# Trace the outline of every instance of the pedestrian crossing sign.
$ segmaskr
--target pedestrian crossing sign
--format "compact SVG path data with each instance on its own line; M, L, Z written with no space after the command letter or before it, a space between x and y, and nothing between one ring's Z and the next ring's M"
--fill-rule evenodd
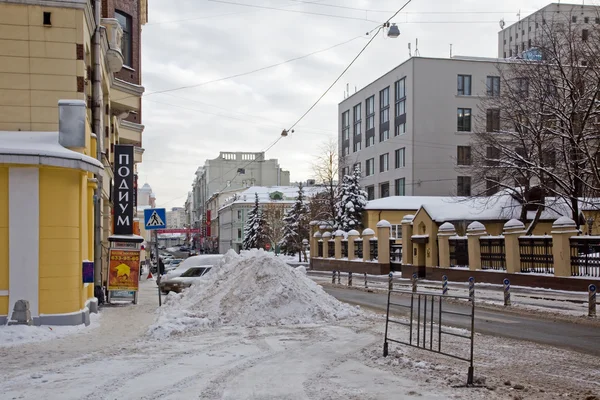
M162 208L157 208L153 209L144 209L144 224L146 230L150 230L165 229L166 227L166 209Z

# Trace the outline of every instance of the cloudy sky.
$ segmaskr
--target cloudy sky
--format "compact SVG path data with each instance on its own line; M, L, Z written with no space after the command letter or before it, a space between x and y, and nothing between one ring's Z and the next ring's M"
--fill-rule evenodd
M143 102L144 160L140 168L140 185L148 181L156 193L158 207L183 206L198 165L218 156L220 151L262 151L278 138L282 130L292 125L317 99L358 53L368 40L365 33L386 20L404 4L403 0L149 0L149 21L142 33L143 81L146 91ZM523 16L548 4L549 0L462 1L434 0L414 0L392 21L399 25L401 36L396 39L378 36L339 82L297 126L294 134L278 142L267 154L267 158L277 158L284 169L291 171L292 182L311 178L311 162L325 141L336 138L337 122L337 105L343 98L346 86L359 89L409 58L408 43L414 48L416 39L422 57L448 57L451 43L454 55L495 57L497 52L497 34L501 17L509 24L516 21L519 10ZM311 56L253 73L246 73L329 48ZM235 78L218 80L240 74Z

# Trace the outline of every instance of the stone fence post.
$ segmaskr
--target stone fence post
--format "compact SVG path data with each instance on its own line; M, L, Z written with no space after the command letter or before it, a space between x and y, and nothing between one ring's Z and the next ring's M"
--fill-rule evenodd
M370 261L370 239L374 237L375 233L372 229L368 228L363 231L362 235L363 245L363 261Z
M413 248L412 241L413 227L412 222L413 224L414 215L405 215L401 222L402 228L402 264L413 264Z
M552 251L554 263L554 275L562 277L571 277L571 260L570 237L578 234L575 221L565 216L559 218L553 223L551 232L552 236Z
M382 220L377 223L377 232L378 244L377 242L378 250L378 264L390 264L390 244L391 224L386 220Z
M504 228L505 248L506 268L507 273L517 273L521 271L520 260L520 254L518 238L525 233L525 225L520 221L516 219L512 219L505 223Z
M481 256L480 237L486 235L485 226L477 221L473 221L467 228L468 247L469 263L469 270L476 270L481 269Z
M355 239L357 239L360 235L358 231L354 230L350 230L348 233L347 239L348 243L348 260L353 260L356 258L355 255Z
M312 258L317 258L318 256L318 244L322 237L322 234L318 231L316 232L315 232L311 239L310 252L311 259Z
M449 238L452 236L456 236L456 231L454 225L448 222L446 222L439 227L438 234L438 240L439 262L439 266L444 268L448 268L451 266L450 259L450 249Z
M334 234L335 245L334 254L335 259L339 259L342 258L342 240L344 236L344 232L341 230L337 230Z
M322 234L323 248L323 258L328 258L329 252L329 239L330 241L332 235L331 232L325 232Z

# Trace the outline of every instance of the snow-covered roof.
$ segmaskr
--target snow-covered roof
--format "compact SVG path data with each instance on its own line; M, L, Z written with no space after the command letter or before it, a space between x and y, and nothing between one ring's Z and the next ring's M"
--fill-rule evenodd
M92 157L68 149L59 144L59 136L58 132L42 132L20 131L15 132L7 131L0 131L0 163L44 165L76 169L97 173L104 168L101 162Z
M393 196L369 201L364 209L369 210L417 210L424 204L443 204L456 202L457 199L464 200L465 198L434 196Z
M492 196L486 197L470 198L461 200L457 198L452 202L448 202L440 204L439 202L423 204L422 208L426 211L433 221L440 223L450 221L465 220L469 221L502 220L519 219L522 205L506 191L502 191ZM572 213L569 207L562 199L546 198L545 206L540 219L543 220L555 220L562 216L570 216ZM527 211L527 219L533 219L535 215L536 211Z
M258 194L260 204L277 203L289 204L294 203L298 193L298 186L253 186L225 200L223 207L226 207L232 204L250 204L255 202L255 194ZM326 188L317 186L303 187L305 197L309 198L325 190Z

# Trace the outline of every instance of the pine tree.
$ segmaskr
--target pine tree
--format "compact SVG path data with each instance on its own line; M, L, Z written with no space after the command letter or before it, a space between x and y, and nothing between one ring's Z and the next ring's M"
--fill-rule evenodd
M283 219L284 223L284 236L280 244L282 251L283 252L288 255L294 255L301 252L303 248L302 241L304 239L308 239L309 234L308 219L308 209L305 200L304 191L302 185L300 183L295 203L290 210L289 209Z
M242 247L245 251L253 248L262 248L266 244L268 240L266 237L267 224L262 211L260 207L258 195L259 194L255 193L255 203L253 209L248 213L248 217L244 231L244 238Z
M337 215L336 220L338 229L346 231L354 229L361 229L362 212L367 203L367 195L365 191L360 188L360 172L357 167L351 175L344 175L343 182L340 191L337 206Z

